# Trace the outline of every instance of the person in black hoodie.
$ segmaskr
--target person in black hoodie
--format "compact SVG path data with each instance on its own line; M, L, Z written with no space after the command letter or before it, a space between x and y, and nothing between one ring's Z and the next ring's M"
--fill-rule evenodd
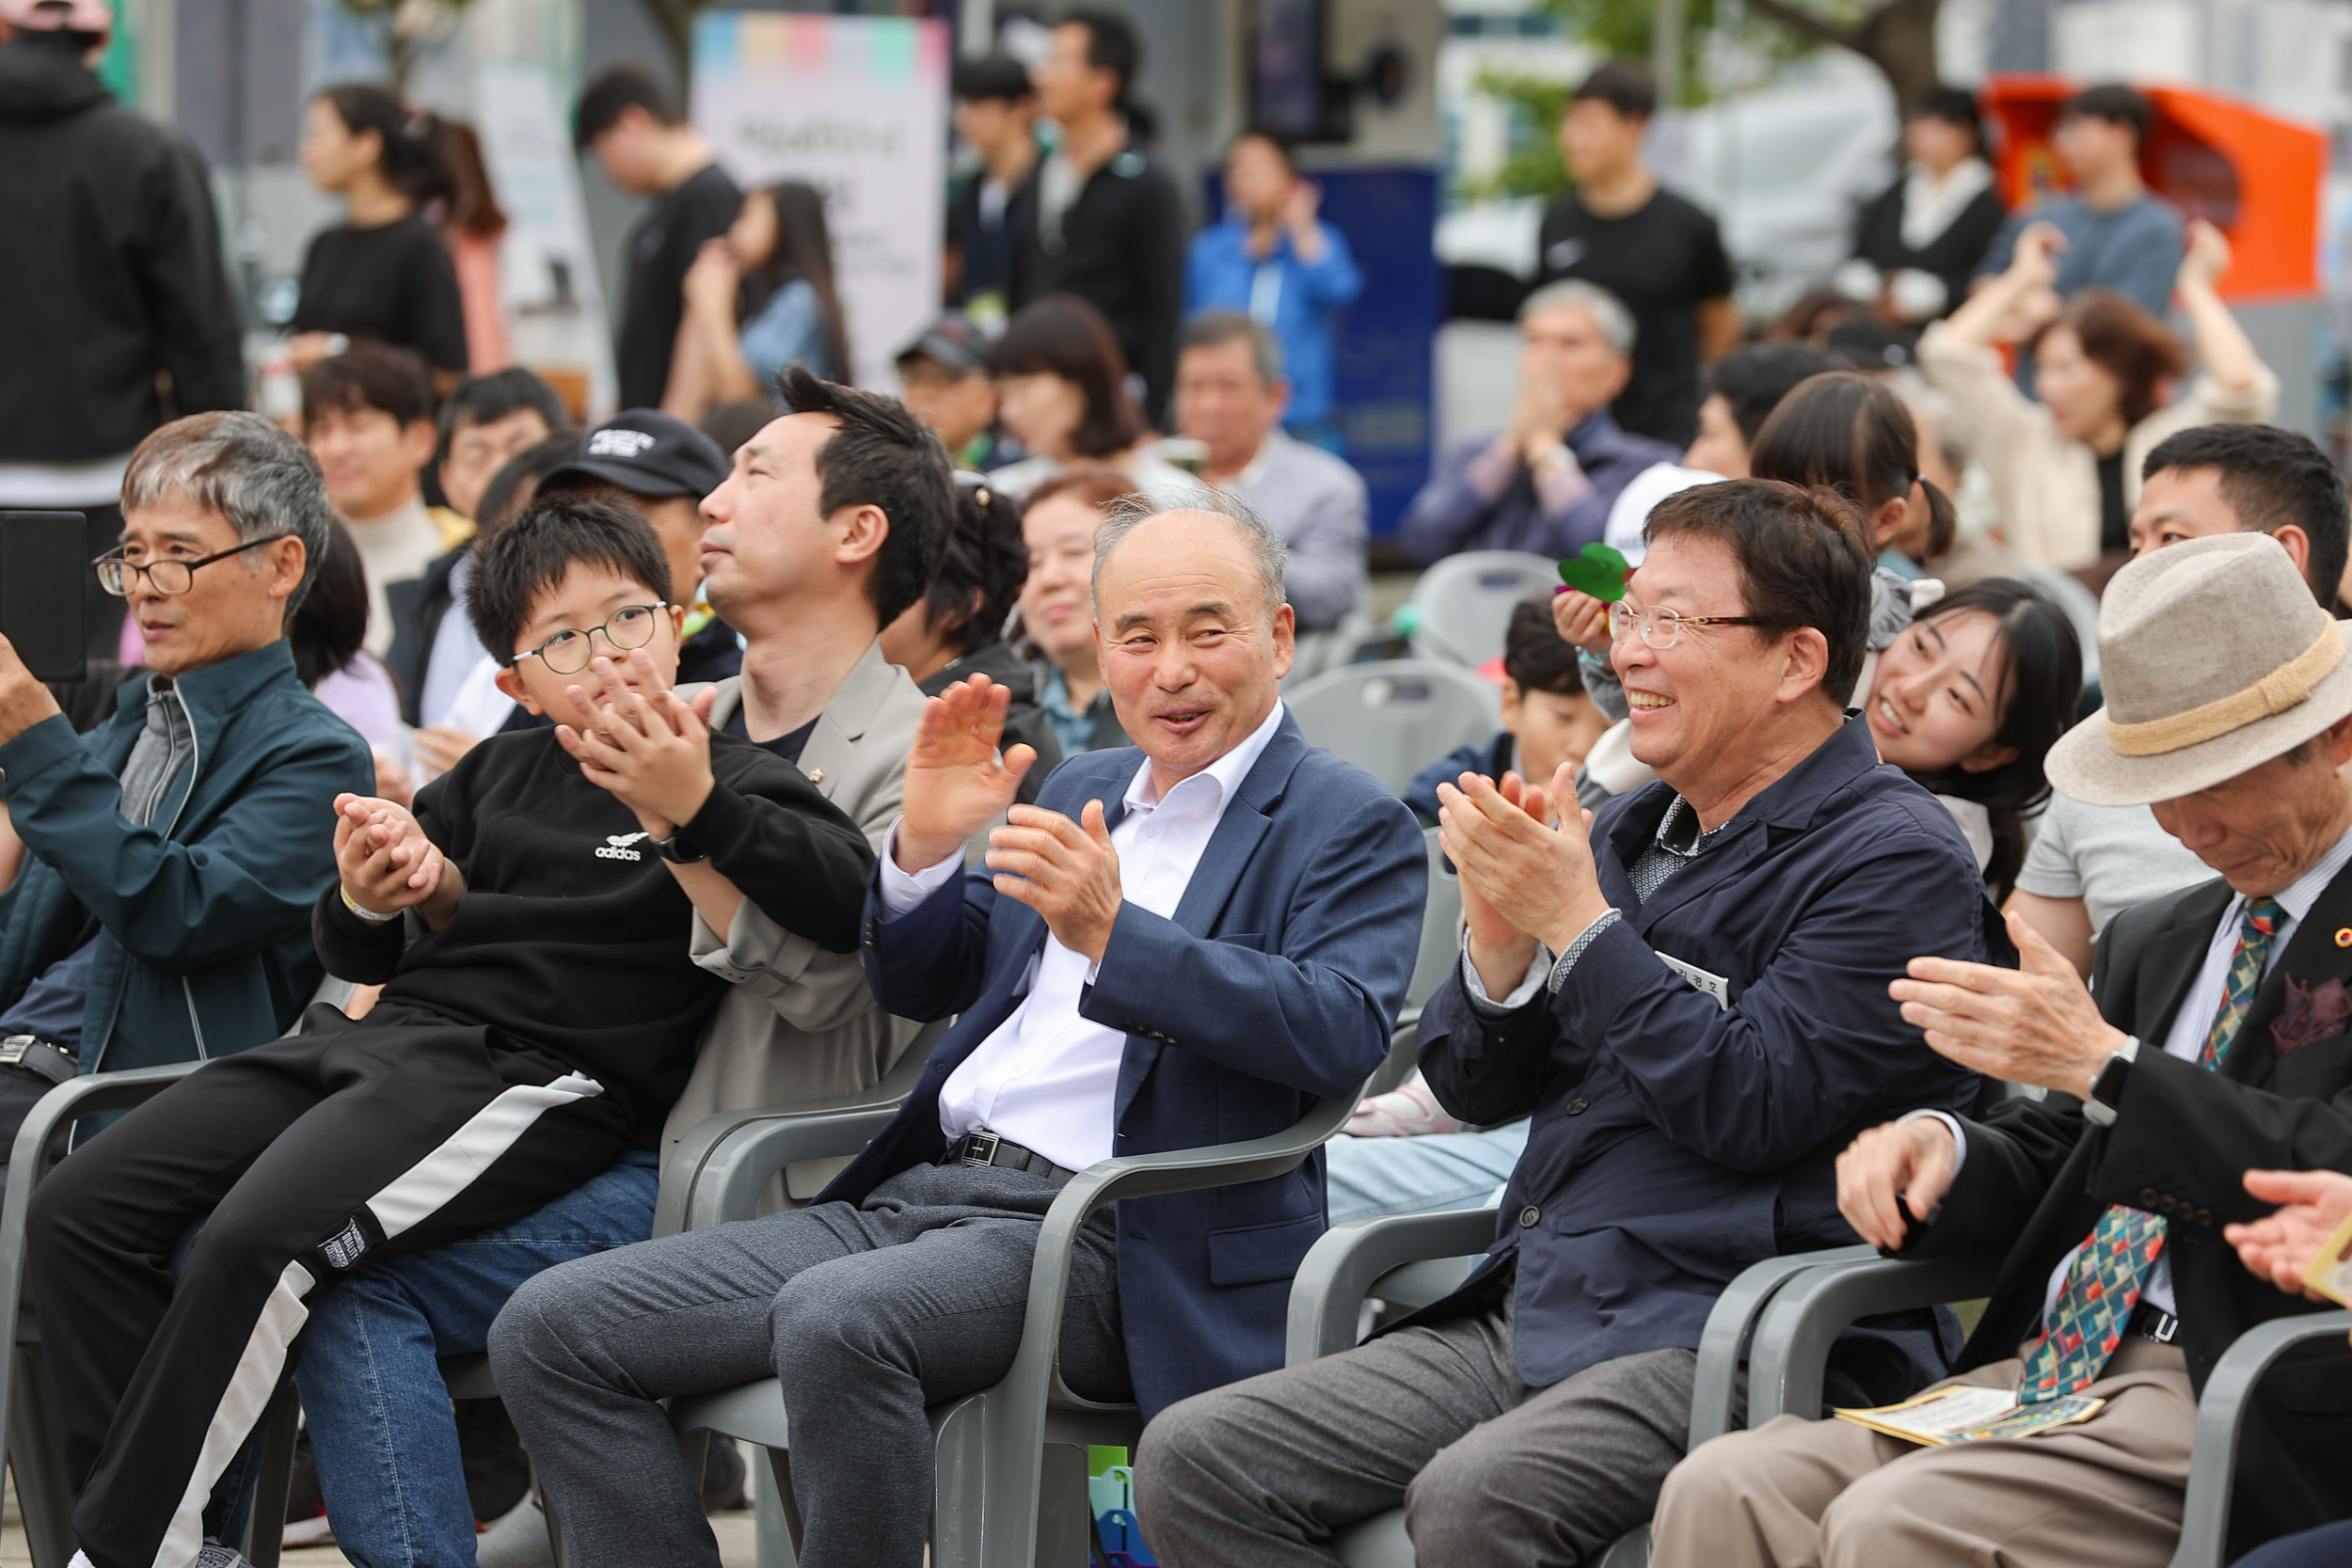
M643 518L612 502L571 497L538 505L485 546L470 604L511 695L565 720L556 730L494 737L418 794L414 816L387 800L340 796L336 842L342 881L315 906L312 933L329 971L385 990L358 1022L323 1006L307 1014L302 1033L212 1062L125 1118L127 1132L86 1145L39 1192L30 1243L50 1370L60 1389L69 1473L83 1478L73 1525L92 1562L194 1561L200 1536L220 1527L204 1506L281 1377L310 1294L369 1261L436 1246L528 1214L655 1140L727 983L691 961L690 911L723 930L745 898L829 952L852 951L872 854L862 833L792 767L757 746L715 735L670 689L680 621L661 548ZM167 1265L179 1239L197 1222L203 1227L176 1282Z
M925 595L881 630L883 657L905 670L926 697L940 696L951 685L978 672L1010 692L1005 726L1007 744L1025 743L1038 751L1038 760L1022 782L1017 803L1031 804L1045 778L1062 759L1061 748L1037 699L1035 670L1007 642L1004 634L1028 571L1018 506L991 487L982 474L958 470L956 518L938 569Z
M91 559L113 549L122 531L117 494L132 451L170 418L245 406L246 389L238 319L203 157L186 139L118 106L87 64L104 44L111 18L102 4L9 1L0 12L0 507L83 511ZM91 574L85 590L87 645L94 657L114 658L125 603L105 594Z

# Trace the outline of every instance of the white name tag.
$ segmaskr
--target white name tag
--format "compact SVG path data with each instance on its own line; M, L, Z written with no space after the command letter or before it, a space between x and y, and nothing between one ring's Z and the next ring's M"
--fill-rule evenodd
M1724 1010L1728 1008L1728 982L1725 977L1712 974L1665 953L1658 952L1657 958L1695 989L1712 997Z

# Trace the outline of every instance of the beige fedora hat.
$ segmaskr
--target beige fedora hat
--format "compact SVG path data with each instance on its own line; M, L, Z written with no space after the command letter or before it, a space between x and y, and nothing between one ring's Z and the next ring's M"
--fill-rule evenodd
M2129 805L2174 799L2210 787L2279 756L2352 713L2352 666L2343 627L2316 604L2307 583L2282 547L2265 533L2237 532L2170 546L2126 564L2111 580L2100 610L2098 639L2106 707L2061 736L2047 758L2047 775L2057 790L2090 804Z

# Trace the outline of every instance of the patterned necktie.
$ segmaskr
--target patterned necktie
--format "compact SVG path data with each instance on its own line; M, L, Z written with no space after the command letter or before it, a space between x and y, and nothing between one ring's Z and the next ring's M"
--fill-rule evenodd
M2043 1334L2025 1356L2019 1393L2022 1402L2031 1403L2079 1392L2097 1380L2120 1342L2167 1239L2167 1221L2138 1209L2117 1204L2106 1210L2069 1267L2063 1286L2047 1317ZM2268 954L2286 911L2275 898L2255 897L2247 902L2221 1003L2199 1057L2200 1066L2212 1069L2227 1052L2260 987Z

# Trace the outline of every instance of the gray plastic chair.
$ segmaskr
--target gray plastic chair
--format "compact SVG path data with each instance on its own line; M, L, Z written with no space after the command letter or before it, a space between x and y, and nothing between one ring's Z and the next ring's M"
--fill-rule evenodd
M1115 1158L1091 1165L1066 1183L1041 1227L1021 1346L1006 1380L992 1388L931 1408L937 1467L931 1553L933 1568L1019 1568L1086 1561L1090 1535L1084 1448L1090 1445L1134 1447L1143 1425L1136 1406L1087 1401L1063 1385L1056 1361L1073 1242L1089 1217L1111 1201L1266 1180L1294 1169L1343 1125L1362 1095L1383 1092L1403 1079L1412 1061L1409 1031L1399 1031L1385 1062L1355 1095L1319 1101L1298 1123L1273 1136L1196 1149ZM774 1171L794 1161L831 1157L862 1149L887 1123L889 1112L864 1111L770 1117L747 1126L711 1148L686 1219L692 1229L749 1216L752 1199ZM789 1504L789 1428L778 1383L771 1379L673 1402L673 1425L693 1450L710 1433L750 1441L767 1449L778 1494ZM788 1550L762 1556L763 1568L782 1568L793 1560Z
M1549 594L1561 583L1556 562L1541 556L1517 550L1467 551L1437 562L1418 580L1409 602L1419 611L1420 623L1409 639L1416 657L1446 660L1473 669L1502 652L1512 607L1533 594Z
M57 1132L85 1117L133 1109L203 1065L192 1061L148 1069L91 1073L56 1086L39 1101L19 1129L11 1152L4 1200L0 1200L0 1343L9 1350L0 1360L0 1462L13 1472L28 1551L37 1568L66 1568L74 1549L72 1487L63 1468L59 1430L40 1347L40 1329L24 1298L24 1243L32 1194L47 1174L44 1151ZM286 1477L292 1466L295 1433L291 1379L277 1393L263 1418L262 1484L241 1549L256 1568L276 1568L282 1524L258 1528L259 1519L284 1520ZM356 990L350 981L324 977L308 1005L344 1006Z
M1819 1419L1822 1412L1822 1379L1831 1342L1858 1317L1980 1297L1992 1289L1996 1270L1994 1264L1952 1261L1843 1260L1840 1254L1806 1254L1817 1262L1770 1302L1756 1329L1750 1362L1751 1426L1783 1412ZM2180 1538L2169 1568L2222 1568L2241 1426L2249 1399L2265 1375L2281 1361L2352 1357L2344 1338L2352 1328L2352 1312L2326 1310L2267 1321L2242 1334L2217 1363L2198 1403L2192 1462Z
M1399 1023L1417 1019L1422 1006L1450 976L1460 954L1460 927L1463 906L1459 877L1447 861L1440 847L1438 828L1423 830L1429 879L1421 942Z
M1355 1347L1363 1301L1374 1296L1398 1304L1426 1305L1455 1289L1494 1240L1499 1211L1489 1208L1375 1218L1333 1227L1311 1249L1295 1280L1287 1319L1286 1365L1295 1366ZM1859 1246L1837 1251L1768 1259L1742 1272L1719 1297L1702 1336L1689 1433L1692 1448L1736 1428L1741 1345L1774 1298L1791 1283L1827 1261L1868 1258L1871 1250ZM1333 1544L1346 1568L1413 1568L1414 1557L1401 1507L1341 1530ZM1649 1557L1649 1532L1645 1526L1614 1543L1598 1568L1643 1568Z
M1308 681L1284 698L1307 740L1370 772L1391 790L1401 794L1417 774L1456 748L1485 743L1497 730L1500 689L1456 664L1414 658L1347 665Z

